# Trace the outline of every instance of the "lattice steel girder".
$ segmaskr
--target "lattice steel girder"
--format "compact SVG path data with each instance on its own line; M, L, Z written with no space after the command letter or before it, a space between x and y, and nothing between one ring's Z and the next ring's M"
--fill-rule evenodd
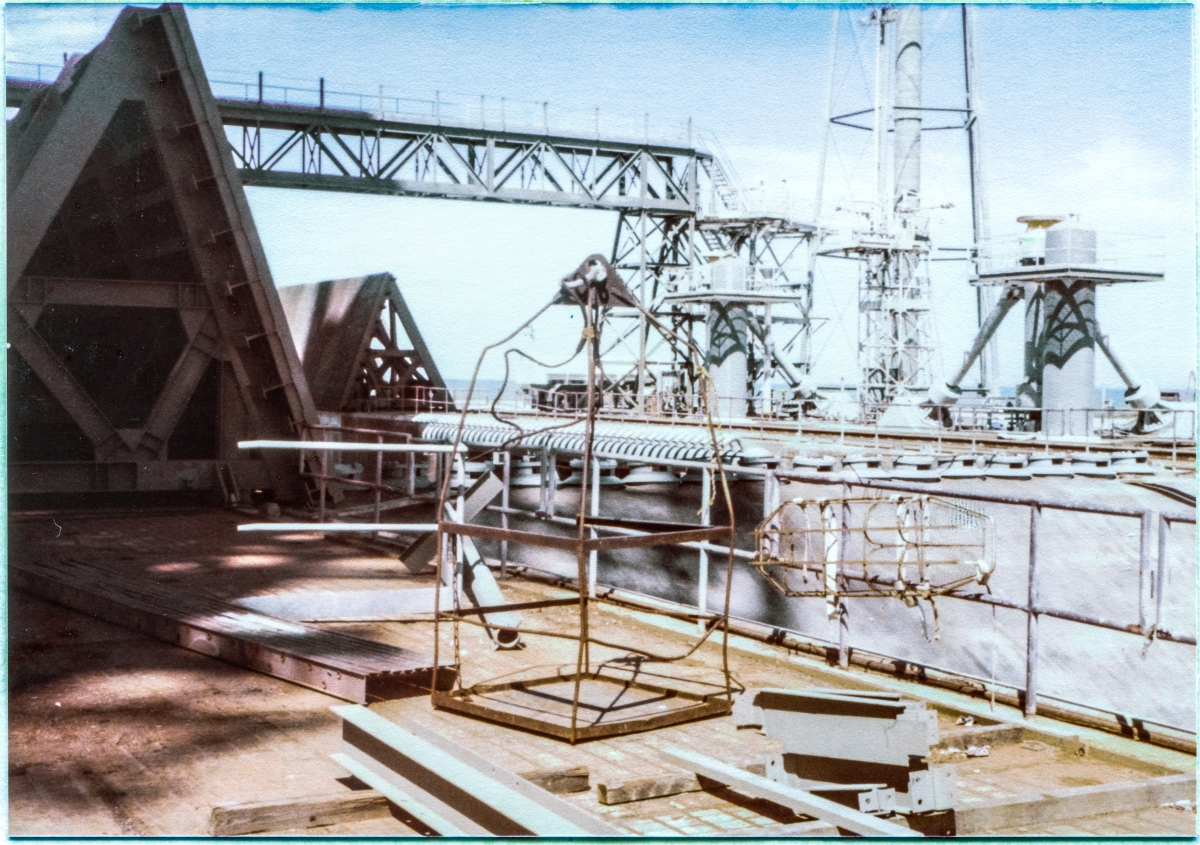
M396 195L428 196L631 211L696 213L699 176L711 173L711 154L685 147L625 142L387 120L362 111L318 108L216 98L217 107L243 180L246 185ZM48 84L11 78L7 82L7 105L20 107Z
M685 147L629 143L379 119L367 112L226 100L216 101L244 183L249 185L527 203L629 211L694 213L696 161L708 155Z

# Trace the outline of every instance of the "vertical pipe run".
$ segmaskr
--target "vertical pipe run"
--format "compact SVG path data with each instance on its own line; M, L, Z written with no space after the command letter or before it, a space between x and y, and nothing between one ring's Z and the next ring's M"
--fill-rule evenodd
M1026 717L1036 716L1038 637L1038 615L1036 611L1038 600L1038 536L1041 520L1041 509L1038 504L1030 507L1030 524L1028 584L1027 619L1026 683L1023 712Z
M705 544L701 544L699 555L697 606L702 617L707 613L708 571L708 553L705 548ZM711 525L711 510L710 505L712 485L712 471L708 468L702 469L700 519L703 526ZM699 632L703 635L706 625L706 621L703 617L697 621Z

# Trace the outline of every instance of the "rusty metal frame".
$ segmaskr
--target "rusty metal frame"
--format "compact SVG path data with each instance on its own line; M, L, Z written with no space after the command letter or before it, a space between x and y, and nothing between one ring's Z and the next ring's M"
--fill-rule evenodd
M661 714L581 727L556 724L553 720L520 715L477 703L472 698L492 693L526 689L553 684L576 681L576 675L572 673L501 683L483 683L466 688L432 692L432 702L435 706L561 739L573 743L643 732L730 713L733 705L725 696L725 691L704 695L638 681L630 681L608 676L597 671L582 674L581 680L588 683L609 684L693 702L690 706L677 708Z
M574 639L578 645L576 664L572 673L508 684L463 687L459 641L459 623L466 620L456 604L453 613L446 614L453 624L455 687L445 692L439 691L436 674L431 687L431 704L505 724L532 730L571 742L640 731L730 712L734 688L728 661L728 627L733 569L734 512L712 417L707 420L712 455L730 513L729 526L709 526L707 516L694 529L676 524L662 524L663 531L633 531L623 536L598 537L589 520L599 517L598 500L593 497L589 514L589 473L594 472L592 497L598 496L599 465L593 448L597 412L597 373L604 314L595 285L588 285L583 310L582 345L587 347L587 414L585 420L580 502L574 539L467 523L461 494L456 509L449 504L450 476L445 475L439 497L438 570L434 616L434 663L438 661L440 645L440 589L454 584L464 557L463 537L515 542L574 552L578 569L577 586L579 625L578 635L547 631L529 631L525 633ZM683 656L652 655L639 648L601 641L589 635L589 606L594 590L595 555L598 551L700 543L727 537L729 548L723 611L702 628L699 638ZM701 696L678 689L652 687L661 694L693 700L693 705L668 713L603 725L579 726L582 684L615 682L592 668L589 645L624 650L664 663L679 661L699 649L718 628L724 633L721 648L722 693ZM574 684L569 727L542 719L509 713L471 700L474 691L506 689L513 690L566 682ZM502 341L483 347L454 437L454 450L460 449L471 399L483 360L489 351L510 342L556 301L552 300ZM668 334L675 335L656 316L637 306L642 318ZM678 338L695 357L696 368L701 372L703 355L692 342ZM701 590L706 589L706 557L701 552ZM638 687L638 681L615 681L627 688ZM701 382L700 393L707 395L707 378ZM708 514L707 497L701 510ZM658 527L642 523L641 529ZM448 508L452 519L444 518Z

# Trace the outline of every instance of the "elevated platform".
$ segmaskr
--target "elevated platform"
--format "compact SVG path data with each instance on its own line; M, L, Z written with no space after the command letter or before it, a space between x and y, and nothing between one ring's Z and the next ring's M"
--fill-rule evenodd
M1016 283L1040 283L1048 281L1060 281L1070 283L1081 281L1089 282L1099 285L1163 281L1164 273L1130 271L1090 266L1059 264L1061 265L1040 265L1024 267L1015 267L1010 270L985 273L971 279L969 283L974 286L994 286Z
M804 294L769 290L743 291L699 290L669 294L663 297L663 304L688 304L733 303L749 305L792 303L804 301Z

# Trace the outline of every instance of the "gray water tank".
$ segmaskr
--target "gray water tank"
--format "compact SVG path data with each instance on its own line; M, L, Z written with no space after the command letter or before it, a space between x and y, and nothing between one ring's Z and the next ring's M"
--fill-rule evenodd
M1095 265L1097 258L1097 235L1095 231L1077 228L1069 228L1056 226L1045 230L1045 264L1055 266L1062 265L1085 266Z

